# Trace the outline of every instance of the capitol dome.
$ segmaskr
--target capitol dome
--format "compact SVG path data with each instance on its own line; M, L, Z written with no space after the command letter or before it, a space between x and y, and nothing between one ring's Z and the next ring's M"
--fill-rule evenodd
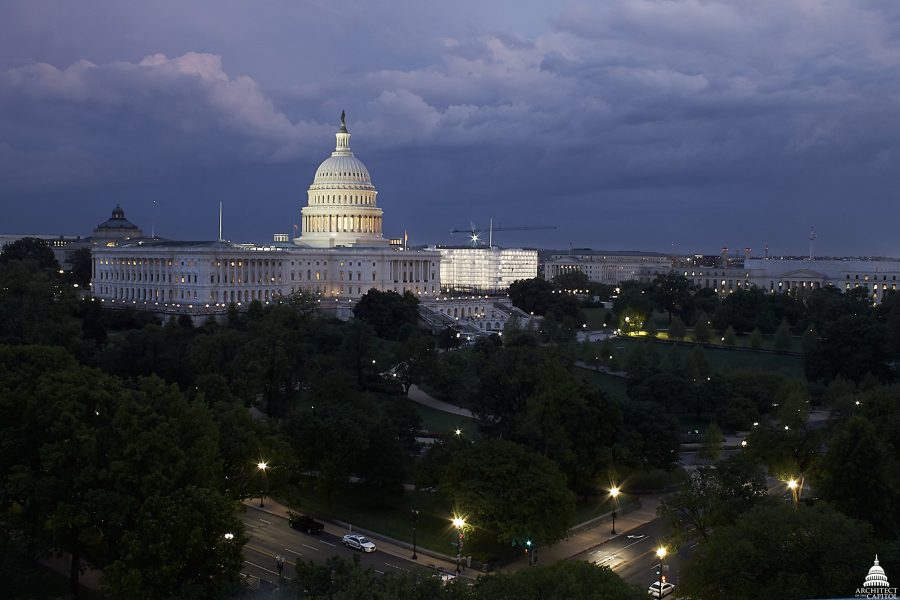
M876 554L874 563L867 575L863 586L864 588L883 587L889 587L889 583L882 567L880 567L878 558Z
M372 183L368 169L350 150L350 134L346 127L345 115L342 111L340 128L336 133L336 146L330 157L321 163L308 190L308 204L302 210L302 235L294 242L314 247L357 246L379 246L387 244L382 235L382 210L376 206L377 191Z

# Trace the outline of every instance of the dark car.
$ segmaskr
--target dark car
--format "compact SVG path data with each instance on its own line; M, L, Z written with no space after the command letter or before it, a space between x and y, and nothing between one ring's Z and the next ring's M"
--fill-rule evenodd
M324 524L315 520L310 516L303 514L289 513L289 523L292 528L311 534L318 534L322 532L324 528Z

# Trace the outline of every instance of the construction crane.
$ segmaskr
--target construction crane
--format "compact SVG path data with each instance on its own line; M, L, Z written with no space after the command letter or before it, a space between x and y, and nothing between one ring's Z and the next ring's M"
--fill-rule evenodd
M556 229L556 226L549 225L543 226L527 226L505 227L493 227L493 222L491 218L489 228L489 236L488 247L492 249L492 235L494 231L523 231L546 230ZM455 228L450 230L450 234L464 233L469 235L473 247L477 246L481 238L482 231L477 228L474 222L470 222L470 228Z

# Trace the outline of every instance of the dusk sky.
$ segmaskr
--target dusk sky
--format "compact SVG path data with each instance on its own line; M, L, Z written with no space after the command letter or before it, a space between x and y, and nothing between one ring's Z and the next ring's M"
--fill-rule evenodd
M216 0L134 2L5 0L0 5L0 233L87 234L120 202L130 221L170 239L215 239L219 200L225 203L225 237L234 241L269 241L273 232L291 232L318 164L331 153L341 110L346 110L352 148L372 173L388 236L409 230L411 243L464 243L447 230L469 224L554 225L556 230L496 235L500 245L707 252L750 246L756 254L805 254L810 225L818 231L817 254L900 256L900 4L894 0L737 0L617 0L564 3L517 0L430 2L419 0L221 2Z

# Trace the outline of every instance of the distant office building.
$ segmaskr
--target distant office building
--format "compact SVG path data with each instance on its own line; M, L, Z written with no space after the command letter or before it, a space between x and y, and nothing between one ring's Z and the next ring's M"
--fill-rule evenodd
M569 252L552 252L545 261L543 270L545 279L549 280L569 272L579 271L585 274L590 281L611 285L617 285L626 281L648 281L654 279L657 275L669 273L672 269L673 257L660 253L633 251L604 251L588 249L574 249Z
M446 292L488 292L495 293L507 290L512 282L538 277L538 250L507 248L437 247L428 248L440 252L440 274L442 289Z

